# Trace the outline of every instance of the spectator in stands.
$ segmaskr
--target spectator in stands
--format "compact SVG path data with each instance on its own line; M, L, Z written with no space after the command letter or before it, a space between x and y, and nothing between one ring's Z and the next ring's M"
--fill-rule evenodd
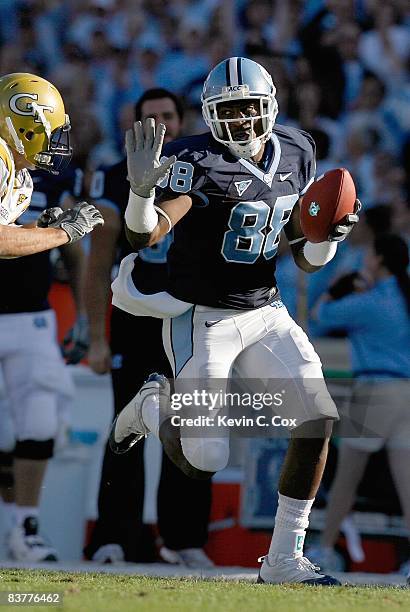
M410 208L406 200L400 200L402 201L392 203L393 218L393 222L392 227L395 232L400 232L403 237L407 242L410 248Z
M363 78L358 97L352 104L351 112L346 117L344 123L345 129L349 130L354 130L371 131L376 133L384 148L388 146L390 138L385 120L384 109L384 105L386 93L386 88L383 82L375 75L371 73L366 73Z
M375 153L374 158L374 171L373 175L374 191L375 195L373 200L378 204L382 204L387 202L391 202L393 207L401 202L405 202L405 172L396 156L386 151L380 150Z
M80 7L77 6L72 17L71 23L66 35L69 41L74 43L80 47L84 52L89 52L91 48L93 32L97 30L104 32L109 26L111 20L115 13L115 0L88 0Z
M364 65L387 84L396 81L402 77L404 73L406 60L410 52L410 40L408 28L404 23L404 17L394 2L384 2L380 4L376 2L373 6L373 12L374 28L362 34L359 46L359 54Z
M321 300L317 308L317 316L321 324L327 326L328 330L345 330L351 343L352 369L355 383L347 416L342 423L337 469L328 500L326 522L320 541L321 546L315 553L315 561L328 571L334 561L333 548L337 540L341 523L353 507L357 488L363 476L370 454L386 446L391 470L401 504L405 522L410 533L410 481L408 471L410 463L410 413L409 409L410 383L410 281L407 271L409 264L409 252L406 242L396 234L380 234L368 252L363 270L340 279Z
M320 88L314 81L308 80L296 87L294 98L295 109L298 127L310 133L314 130L320 130L326 134L329 142L327 155L333 160L333 168L338 165L335 160L340 153L340 147L342 131L342 127L340 123L328 117L321 115L320 111L322 94Z
M271 29L272 13L272 4L266 0L251 0L244 4L244 8L241 17L245 32L244 42L245 48L254 47L268 47L268 42L272 35Z
M274 11L270 31L271 36L270 47L276 53L285 55L299 55L302 51L302 47L298 35L298 31L301 25L303 16L302 3L298 0L277 0L274 4Z
M322 4L320 9L313 17L303 24L299 31L299 37L302 47L302 55L309 64L313 80L318 83L323 95L321 113L335 119L339 117L343 107L344 76L341 58L335 44L335 32L344 24L349 22L350 16L344 14L343 10L339 13L336 7L338 3L334 2Z
M186 18L180 22L178 33L178 49L170 51L164 55L158 71L158 76L159 82L173 91L183 94L184 90L191 82L207 73L210 68L208 58L205 50L206 32L206 25L199 20Z
M348 111L358 96L361 86L365 71L364 66L359 57L358 47L361 33L359 26L353 22L349 22L336 31L335 41L335 45L339 55L341 63L344 82L343 91L343 99L342 110Z
M375 191L374 178L375 174L374 169L374 155L377 150L380 139L378 134L372 127L371 129L358 127L348 126L344 134L344 155L341 156L341 165L348 168L353 177L355 184L357 193L362 202L365 209L373 206L378 203L375 199L380 195Z

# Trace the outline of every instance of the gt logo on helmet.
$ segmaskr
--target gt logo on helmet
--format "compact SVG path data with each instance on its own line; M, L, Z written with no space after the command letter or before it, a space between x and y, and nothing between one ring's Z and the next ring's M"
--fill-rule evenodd
M17 105L21 99L26 98L36 101L38 100L38 94L22 93L17 93L11 97L9 101L9 105L12 111L17 114L27 116L35 116L36 114L30 102L25 102L25 108L21 108L21 102L20 105L20 109ZM47 110L51 113L55 112L54 111L54 107L51 106L38 104L44 111ZM35 121L40 121L39 119L35 119Z

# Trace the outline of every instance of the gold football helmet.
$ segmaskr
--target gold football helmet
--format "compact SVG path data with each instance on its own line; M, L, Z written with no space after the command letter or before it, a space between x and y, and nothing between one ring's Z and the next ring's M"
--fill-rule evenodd
M29 73L13 73L0 77L0 135L12 149L23 155L28 161L36 167L57 174L67 166L71 158L72 152L69 139L70 123L69 118L65 111L63 100L57 89L45 79Z

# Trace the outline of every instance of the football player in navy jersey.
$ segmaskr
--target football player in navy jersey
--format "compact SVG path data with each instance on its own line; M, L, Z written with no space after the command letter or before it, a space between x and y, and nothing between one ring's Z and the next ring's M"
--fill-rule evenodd
M128 178L131 187L125 216L127 235L134 249L153 245L174 227L174 240L169 250L167 292L143 296L129 280L129 258L125 258L113 287L113 302L130 312L150 314L164 318L163 343L173 370L176 390L189 389L189 380L205 380L208 389L225 389L233 368L243 379L292 379L300 401L281 409L296 419L280 479L278 507L270 550L263 558L258 582L336 585L339 581L323 574L303 556L303 545L309 514L324 470L332 421L339 417L324 383L320 359L302 329L292 320L280 299L274 276L277 250L282 228L289 240L296 264L307 272L315 272L333 258L339 241L347 237L358 218L354 213L334 228L325 242L314 244L304 239L299 220L299 203L315 175L314 142L308 133L274 123L278 110L272 78L262 66L248 59L232 57L219 63L210 73L204 85L202 100L203 115L211 133L178 140L164 147L164 158L160 158L165 128L148 119L143 126L139 121L126 134ZM229 454L229 436L206 431L202 437L185 426L177 438L171 416L160 423L160 400L169 396L167 380L153 374L114 422L110 438L113 449L122 453L150 431L159 436L168 455L185 473L197 478L206 478L227 465ZM216 418L223 407L219 405L212 415Z
M7 540L9 552L12 558L19 561L34 562L57 560L57 552L39 535L39 500L47 462L52 457L56 439L66 424L68 411L74 392L70 376L65 366L56 338L56 319L48 300L52 279L52 268L49 250L40 253L14 259L0 259L0 273L6 290L0 301L0 366L3 374L8 407L14 422L15 446L13 453L0 453L0 486L3 493L14 485L14 503L10 503L10 530ZM80 177L74 166L57 176L38 171L31 173L34 188L30 206L19 218L19 223L36 226L48 225L53 216L63 214L62 209L72 205L81 198ZM85 312L80 285L83 267L83 253L81 243L61 247L61 254L67 269L78 315ZM2 481L2 465L14 464L12 474Z
M161 323L158 319L134 316L114 307L110 319L111 334L109 343L106 337L106 318L109 301L112 268L118 258L126 256L131 250L124 233L123 215L128 201L127 165L125 158L113 166L97 170L92 178L91 196L105 218L104 228L92 237L86 286L91 342L88 358L89 365L97 373L112 372L115 414L134 396L136 391L154 369L172 375L162 344ZM143 527L144 479L144 466L143 445L139 445L128 455L121 457L115 456L107 445L103 463L98 502L99 515L89 543L85 550L87 558L102 562L131 561L153 560L152 546ZM166 561L207 568L212 564L202 549L206 541L211 497L211 483L194 481L185 476L164 454L157 503L159 532L164 544L160 549L160 556ZM171 140L181 133L183 110L179 99L165 89L151 89L144 93L136 105L136 119L153 117L167 126L167 140ZM153 247L141 250L133 268L132 274L142 292L150 294L166 287L166 254L173 237L168 233ZM135 353L135 338L145 345L144 354L139 357Z

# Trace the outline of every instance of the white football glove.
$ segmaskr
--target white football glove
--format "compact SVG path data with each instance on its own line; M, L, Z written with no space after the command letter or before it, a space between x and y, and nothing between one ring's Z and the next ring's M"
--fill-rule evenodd
M69 238L68 243L73 243L79 240L89 233L98 225L104 225L104 220L100 212L95 206L84 201L76 205L72 208L65 211L54 221L49 224L48 227L61 228L66 232Z
M45 228L49 226L50 224L55 222L63 213L63 209L59 207L51 207L53 208L48 208L43 211L38 218L36 223L37 227Z
M132 129L127 130L125 139L125 143L127 156L128 179L130 183L131 189L135 194L144 198L148 198L154 196L154 189L157 182L164 178L176 160L176 156L172 156L161 164L160 159L164 137L166 130L165 125L161 123L156 127L154 118L146 118L144 125L144 130L140 121L136 121Z

